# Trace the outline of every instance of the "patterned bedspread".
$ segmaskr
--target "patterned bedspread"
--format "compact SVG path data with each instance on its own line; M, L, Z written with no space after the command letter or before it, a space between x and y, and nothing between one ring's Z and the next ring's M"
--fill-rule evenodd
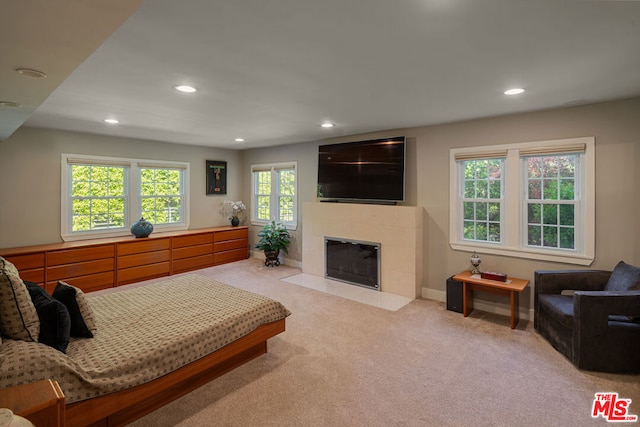
M96 296L86 294L96 319L97 332L94 338L72 338L66 355L48 346L37 343L3 339L0 349L0 387L7 387L49 378L58 381L65 395L67 404L118 391L148 382L200 358L255 330L258 326L288 317L290 313L282 304L263 296L226 285L196 274L190 274L134 289Z

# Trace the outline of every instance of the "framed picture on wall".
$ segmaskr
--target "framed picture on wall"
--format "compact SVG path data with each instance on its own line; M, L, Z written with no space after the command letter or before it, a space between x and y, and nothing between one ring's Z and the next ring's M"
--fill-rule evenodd
M227 194L227 162L225 161L206 160L206 194Z

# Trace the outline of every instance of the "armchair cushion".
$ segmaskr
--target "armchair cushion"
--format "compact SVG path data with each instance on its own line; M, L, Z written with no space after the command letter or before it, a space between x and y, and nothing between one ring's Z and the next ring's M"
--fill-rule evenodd
M560 323L569 329L573 329L574 308L573 297L568 295L544 294L539 296L538 302L541 309L556 321Z
M621 261L616 265L604 289L606 291L621 291L640 290L640 267L636 267L625 263L626 262Z

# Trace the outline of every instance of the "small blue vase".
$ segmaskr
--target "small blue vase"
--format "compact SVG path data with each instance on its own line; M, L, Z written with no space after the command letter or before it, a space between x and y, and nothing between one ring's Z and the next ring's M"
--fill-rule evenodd
M131 233L137 238L143 238L149 236L153 230L153 224L147 221L143 218L139 218L141 219L137 221L131 226Z

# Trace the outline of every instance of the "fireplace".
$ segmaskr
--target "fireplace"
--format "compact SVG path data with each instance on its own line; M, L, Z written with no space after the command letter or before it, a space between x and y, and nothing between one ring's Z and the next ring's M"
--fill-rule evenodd
M380 291L380 243L365 242L338 238L325 237L325 277Z

